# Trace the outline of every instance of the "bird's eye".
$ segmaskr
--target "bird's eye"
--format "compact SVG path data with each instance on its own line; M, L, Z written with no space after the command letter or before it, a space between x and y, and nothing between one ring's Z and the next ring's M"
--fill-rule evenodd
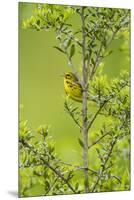
M67 79L70 79L70 75L68 73L66 76Z

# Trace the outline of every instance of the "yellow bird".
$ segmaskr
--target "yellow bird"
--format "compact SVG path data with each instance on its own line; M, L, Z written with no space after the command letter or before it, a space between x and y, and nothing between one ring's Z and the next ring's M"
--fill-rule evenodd
M64 78L64 88L67 95L72 99L79 102L82 102L82 87L77 78L72 72L67 72L69 73L65 73Z

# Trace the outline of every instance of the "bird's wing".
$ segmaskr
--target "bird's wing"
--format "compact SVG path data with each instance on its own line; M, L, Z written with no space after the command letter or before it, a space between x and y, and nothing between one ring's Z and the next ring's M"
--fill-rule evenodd
M73 92L73 95L79 97L83 96L82 95L82 88L81 84L80 84L77 82L78 83L74 82L72 83L73 87L72 87L75 92Z

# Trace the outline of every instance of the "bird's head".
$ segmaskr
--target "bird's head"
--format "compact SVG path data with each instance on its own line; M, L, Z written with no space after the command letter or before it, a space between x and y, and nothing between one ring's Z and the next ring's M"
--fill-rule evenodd
M65 73L64 78L67 80L77 81L77 78L74 73L70 72L66 72L68 73Z

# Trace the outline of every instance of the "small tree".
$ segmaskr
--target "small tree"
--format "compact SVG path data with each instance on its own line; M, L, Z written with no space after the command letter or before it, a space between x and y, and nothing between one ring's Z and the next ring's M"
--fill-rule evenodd
M123 179L114 174L116 168L114 162L120 149L118 149L118 143L123 140L129 141L130 127L130 122L129 77L129 73L125 71L122 71L119 77L109 81L106 75L101 74L103 60L113 52L109 47L112 41L117 37L123 35L126 30L128 30L130 19L130 11L121 9L100 8L78 7L41 4L36 4L35 14L31 18L23 22L23 28L28 28L37 30L37 31L54 29L59 46L53 46L64 56L66 56L68 64L78 79L82 86L83 94L81 109L77 104L66 98L64 105L65 109L79 129L82 134L82 137L77 139L83 151L83 166L73 166L56 158L54 147L51 148L50 141L45 139L48 137L44 128L40 128L43 138L40 143L40 148L36 143L29 144L33 139L27 134L29 138L23 138L21 132L20 141L20 154L27 154L27 150L32 155L26 158L24 163L27 162L29 167L38 165L42 165L39 176L45 178L41 181L45 186L44 195L51 194L56 194L77 193L116 190L129 189L129 176L123 186ZM105 119L101 126L99 131L95 135L94 142L89 138L92 131L92 127L100 115ZM92 169L89 157L92 148L96 149L98 155L99 169L95 170ZM83 170L84 174L84 184L82 185L72 179L78 170ZM78 28L74 28L73 23L70 23L70 17L76 13L81 22ZM73 59L75 55L80 53L81 68L79 68L75 65ZM92 113L89 108L88 102L95 105L95 109ZM116 187L112 188L112 182L116 180ZM23 189L22 196L24 196L25 189ZM25 128L25 123L21 122L23 125ZM32 158L32 163L28 160ZM126 148L130 148L128 144Z

